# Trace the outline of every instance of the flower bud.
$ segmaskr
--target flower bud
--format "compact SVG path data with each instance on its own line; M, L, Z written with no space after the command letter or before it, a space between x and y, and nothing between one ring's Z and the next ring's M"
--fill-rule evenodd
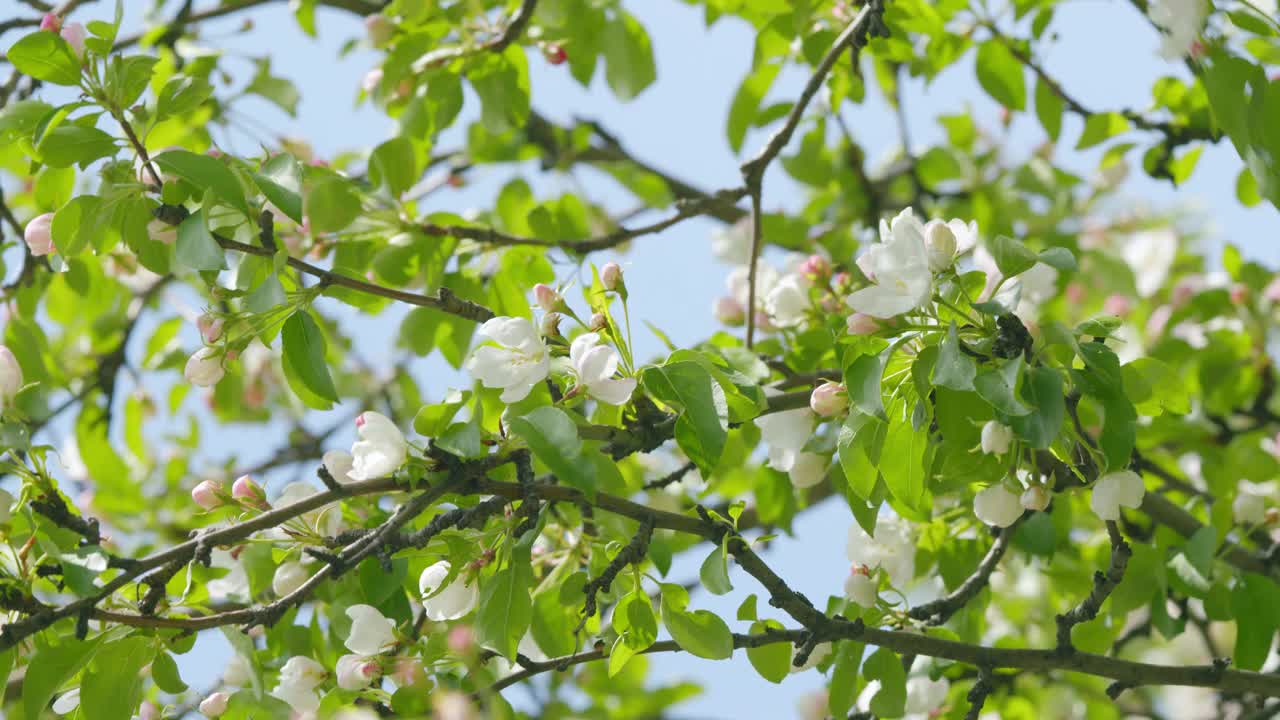
M13 353L5 345L0 345L0 410L3 410L23 386L24 382L22 369Z
M254 481L250 475L243 475L234 482L232 488L232 498L248 506L260 508L266 506L265 494L261 487Z
M222 365L222 359L214 348L204 347L195 352L189 359L184 369L184 375L188 382L196 386L209 387L217 384L225 376L225 371Z
M211 345L217 342L221 336L224 325L224 320L206 312L197 319L197 326L202 337L205 343Z
M29 221L24 230L24 239L32 255L37 256L44 256L56 251L51 234L51 227L54 213L45 213Z
M476 651L476 636L470 625L462 624L451 628L447 636L447 646L452 654L459 656L468 656Z
M870 608L876 606L878 595L878 582L870 576L870 570L864 565L854 566L845 584L845 595L856 604L864 608Z
M384 72L382 68L372 68L363 78L361 84L362 89L368 94L372 94L382 82Z
M290 595L305 583L310 577L304 566L299 562L285 562L278 566L272 578L272 589L278 598Z
M952 229L944 222L939 219L928 222L925 228L927 254L930 271L935 272L940 272L949 268L953 264L957 248L957 239Z
M608 326L608 321L606 317L603 313L594 313L591 317L589 323L589 330L593 331L600 331L605 330Z
M615 262L607 262L601 269L600 276L601 282L605 289L610 291L619 290L622 286L622 271L619 265Z
M846 271L842 271L833 274L831 283L834 290L839 293L846 293L851 289L854 281L852 274Z
M982 490L974 498L974 513L985 524L1001 528L1009 527L1022 515L1023 509L1019 496L1013 494L1002 484L996 484Z
M875 318L864 313L854 313L847 318L847 330L850 335L861 336L876 334L881 328L880 322Z
M54 13L46 13L42 19L39 28L42 31L54 32L56 33L60 31L61 27L61 19Z
M400 657L396 659L391 677L398 688L411 687L423 684L428 680L420 660L413 657Z
M137 716L138 720L162 720L162 715L158 707L153 703L149 701L143 701L139 707Z
M1266 512L1265 499L1260 495L1247 491L1242 490L1236 496L1232 504L1233 518L1236 524L1245 526L1262 524L1266 519Z
M829 381L813 390L810 397L810 407L814 413L822 417L832 417L844 412L849 407L849 398L845 386L839 383Z
M548 285L539 282L533 289L535 301L538 306L545 311L550 312L559 310L564 302L562 296L553 288Z
M1000 455L1008 451L1013 438L1012 430L998 421L993 420L987 422L983 427L981 433L981 448L983 453Z
M1108 296L1104 301L1103 310L1105 314L1120 316L1126 316L1132 309L1132 302L1129 297L1119 293Z
M1269 525L1275 526L1280 521L1280 509L1274 508L1268 508L1264 515L1265 522Z
M1033 484L1026 489L1020 496L1020 502L1022 507L1027 510L1036 511L1043 511L1048 505L1052 497L1051 492L1043 485L1037 484Z
M1078 282L1071 282L1065 287L1064 292L1065 297L1070 304L1077 304L1082 303L1086 296L1086 290L1083 284Z
M768 313L762 310L758 310L754 315L755 325L756 329L762 332L771 332L777 329Z
M442 690L432 695L432 704L434 711L433 717L437 720L479 720L480 716L475 706L466 693L450 690Z
M229 702L229 696L223 692L216 692L211 694L201 701L198 707L201 714L209 718L217 718L226 712Z
M1280 276L1278 276L1271 281L1265 287L1262 293L1262 297L1269 302L1274 303L1280 303Z
M745 321L745 310L742 304L733 297L725 296L717 299L713 306L713 313L715 318L721 323L728 326L741 326Z
M561 321L561 317L558 313L550 312L545 314L542 319L540 328L542 335L549 338L561 336L559 325Z
M567 59L567 53L565 49L561 44L552 43L544 45L542 49L544 56L549 63L553 65L562 65Z
M351 691L364 689L369 686L377 675L380 669L378 663L371 658L354 654L348 654L339 658L335 667L336 682L340 688Z
M831 274L832 268L830 261L820 255L814 254L807 257L801 265L800 270L801 273L813 279L825 279Z
M1231 302L1236 305L1243 305L1248 301L1250 294L1250 289L1242 283L1233 283L1229 290L1229 297Z
M365 24L367 37L371 45L375 47L380 47L386 44L394 37L395 31L395 26L388 18L380 14L368 16L365 20Z
M65 24L60 31L61 37L70 45L73 51L79 59L83 59L85 52L85 40L87 36L87 32L85 28L81 23L75 22Z
M198 484L191 492L191 496L194 502L203 509L211 510L222 505L222 490L220 485L210 480L205 480Z

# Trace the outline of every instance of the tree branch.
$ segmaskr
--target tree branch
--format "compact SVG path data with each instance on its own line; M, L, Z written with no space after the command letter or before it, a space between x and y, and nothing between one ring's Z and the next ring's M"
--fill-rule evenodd
M1087 597L1076 607L1066 613L1056 616L1057 630L1057 650L1064 655L1075 652L1071 637L1072 631L1075 625L1092 620L1097 617L1103 603L1123 578L1132 549L1123 538L1115 521L1107 521L1106 525L1111 544L1111 561L1106 573L1099 571L1095 573L1093 589Z
M1028 515L1024 513L1014 524L1001 529L994 542L973 573L951 593L939 599L911 608L907 615L913 619L925 621L930 625L943 625L956 612L962 608L988 584L991 575L1009 547L1018 528Z

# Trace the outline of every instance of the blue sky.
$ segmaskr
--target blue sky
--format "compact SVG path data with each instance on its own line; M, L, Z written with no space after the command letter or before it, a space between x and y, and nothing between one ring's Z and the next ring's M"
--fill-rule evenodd
M633 154L708 190L739 183L738 162L724 137L725 113L750 58L754 37L747 24L727 18L707 30L700 9L672 0L625 2L650 31L658 63L658 82L630 104L615 100L599 77L588 90L580 87L562 67L531 59L534 108L554 119L593 118L609 128ZM348 15L320 9L318 41L303 36L282 3L255 11L255 31L234 36L239 19L209 25L209 44L249 55L270 54L275 73L294 80L303 97L296 119L252 98L241 107L273 131L308 139L321 155L373 146L390 135L391 122L369 107L352 108L360 78L377 63L377 54L362 49L337 60L337 48L363 30ZM1151 82L1161 74L1186 75L1186 69L1157 57L1158 36L1129 3L1079 0L1061 5L1052 26L1060 38L1041 60L1088 108L1146 108ZM695 342L716 331L709 305L721 293L728 268L712 259L708 242L714 224L698 218L637 242L629 254L617 258L626 269L634 317L655 323L681 345ZM1280 216L1268 205L1242 209L1233 194L1240 162L1226 143L1206 149L1192 179L1178 191L1142 176L1136 155L1126 188L1126 204L1166 207L1177 202L1201 210L1214 247L1227 239L1272 267L1280 261L1280 244L1264 242L1280 231ZM707 689L675 714L682 718L792 716L797 695L823 684L816 672L790 677L777 687L760 681L741 654L730 662L713 663L672 655L655 658L655 679L695 678ZM817 600L838 592L848 569L843 547L850 515L834 501L805 514L795 523L796 537L780 539L767 557L800 591ZM936 115L967 111L988 128L997 126L997 109L975 84L971 56L927 86L915 81L907 86L908 121L916 150L940 139ZM845 117L873 158L899 144L893 115L873 91L864 106L845 110ZM509 168L481 168L471 174L466 188L437 192L426 209L459 211L487 205L512 172ZM390 363L389 342L398 326L398 314L363 323L352 309L330 302L322 310L345 318L366 358ZM209 458L225 457L246 446L273 450L258 428L223 428L214 433L208 424ZM226 654L220 638L202 640L196 663L183 671L195 688L214 682ZM418 360L411 365L429 399L437 399L461 378L437 359ZM804 197L776 167L766 179L765 209L798 208ZM1044 139L1037 121L1032 114L1015 120L1004 152L1021 157ZM731 618L745 592L758 592L750 578L733 572L738 591L724 599L696 593L693 603ZM1073 158L1072 167L1089 176L1101 152L1071 153L1081 122L1070 116L1065 121L1060 159ZM627 195L597 174L580 177L588 195L626 210ZM551 194L568 182L527 167L519 170L540 193ZM775 99L793 98L806 77L789 71L774 86ZM637 323L638 356L654 356L662 346ZM671 576L679 582L696 577L696 562L678 563ZM0 16L29 11L12 0L0 0ZM351 407L315 417L314 427L324 427ZM455 130L440 140L438 148L456 146L461 133ZM108 11L102 2L80 13L81 20ZM745 152L753 152L763 138L759 132L748 136ZM270 484L277 489L296 474L277 473ZM252 451L239 454L243 466L261 458ZM243 139L234 148L248 152L254 146ZM349 443L346 436L335 439L335 447ZM464 112L475 114L474 97Z

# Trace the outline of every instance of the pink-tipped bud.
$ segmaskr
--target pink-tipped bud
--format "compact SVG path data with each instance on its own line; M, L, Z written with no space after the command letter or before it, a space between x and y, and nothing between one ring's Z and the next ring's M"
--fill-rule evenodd
M228 694L221 692L215 692L206 697L198 706L200 713L209 718L216 718L222 715L227 711L230 699Z
M548 285L541 283L537 283L534 287L533 291L536 304L545 311L549 312L559 310L564 301L561 295L553 288Z
M42 19L39 27L41 31L53 32L56 33L60 31L61 27L61 20L55 13L47 13Z
M728 326L741 326L745 321L745 310L743 306L739 301L732 297L726 296L717 299L713 306L713 313L716 319L721 323Z
M567 52L563 46L559 44L552 43L544 46L542 49L544 56L549 63L553 65L560 65L567 61Z
M831 274L832 268L830 261L820 255L815 254L809 256L802 264L800 268L801 273L813 279L824 279Z
M874 334L880 330L881 326L880 322L875 318L869 315L862 313L854 313L847 318L847 330L850 335L861 336Z
M1250 294L1250 289L1242 283L1234 283L1230 288L1229 293L1230 301L1236 305L1243 305L1249 300Z
M72 22L63 26L60 31L60 35L71 47L77 58L83 59L85 52L85 40L88 34L85 26L80 23Z
M233 483L232 492L232 497L243 504L253 507L264 507L266 504L264 490L248 475L243 475Z
M1065 296L1068 302L1072 304L1079 304L1085 299L1086 293L1085 287L1080 282L1071 282L1066 287L1064 291Z
M601 282L605 289L609 291L619 290L622 286L622 271L619 265L615 262L607 262L601 269L600 274Z
M1120 316L1126 316L1132 309L1133 304L1130 298L1122 294L1117 293L1108 296L1104 301L1103 309L1106 314Z
M842 294L847 293L852 287L854 278L852 274L845 271L835 273L832 277L832 286L835 291Z
M1280 276L1277 276L1265 287L1262 293L1262 297L1269 302L1274 303L1280 303Z
M1181 307L1194 298L1197 292L1195 285L1191 282L1185 280L1176 284L1171 293L1171 301L1175 309Z
M767 312L761 310L754 313L754 323L757 330L764 332L771 332L777 329Z
M45 213L29 221L24 230L24 239L30 251L33 256L41 256L48 255L55 251L55 248L51 233L52 222L54 213Z
M224 324L223 319L207 313L200 316L197 321L197 326L203 339L206 344L213 344L217 342L222 335Z
M447 645L449 649L454 655L464 656L474 653L476 649L476 636L470 625L458 625L450 629L447 638Z
M1049 490L1043 485L1036 484L1031 486L1024 490L1020 497L1020 504L1025 510L1042 511L1048 506L1052 496Z
M592 331L600 331L605 330L608 326L608 321L606 317L603 313L594 313L591 317L589 323L589 329Z
M401 657L396 659L391 677L398 688L411 687L421 685L427 681L427 677L420 660L412 657Z
M220 485L210 480L205 480L198 484L191 492L191 496L194 502L203 509L211 510L223 504L222 494L222 490Z
M842 384L834 382L827 382L813 390L810 397L810 407L814 413L822 417L832 417L842 413L849 407L849 398L846 388Z
M1165 304L1154 309L1149 317L1145 329L1146 336L1149 340L1159 337L1163 334L1172 315L1173 310L1172 306Z

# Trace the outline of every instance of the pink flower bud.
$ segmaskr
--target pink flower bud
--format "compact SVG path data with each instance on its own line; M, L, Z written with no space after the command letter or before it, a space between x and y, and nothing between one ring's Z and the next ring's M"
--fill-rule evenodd
M1124 316L1128 314L1132 308L1132 302L1130 298L1119 293L1110 295L1105 299L1103 307L1104 312L1111 315Z
M396 659L391 677L398 688L417 686L425 682L427 678L421 663L417 658L407 657L401 657Z
M473 629L468 625L463 625L458 625L450 629L447 638L447 646L452 653L459 656L471 655L476 649L476 638Z
M605 289L610 291L617 290L622 286L622 271L619 265L615 262L607 262L601 269L600 275L601 281Z
M538 283L533 289L535 301L538 306L545 311L549 312L558 310L564 301L562 297L554 288L542 283Z
M606 317L603 313L594 313L591 317L589 323L589 329L592 331L602 331L608 327L608 321Z
M1181 307L1194 298L1197 292L1194 284L1190 281L1184 280L1176 285L1173 289L1171 295L1171 301L1175 309Z
M367 37L371 45L375 47L380 47L386 44L394 37L395 31L395 25L385 16L379 14L370 16L365 19L365 24Z
M247 506L262 508L266 506L265 494L260 486L248 475L243 475L233 483L232 492L232 497Z
M1149 340L1161 336L1164 332L1173 312L1172 306L1165 304L1154 309L1148 319L1145 329L1146 336Z
M63 26L60 31L60 35L71 47L78 58L83 59L85 52L85 40L87 36L87 31L82 23L72 22Z
M47 13L42 19L39 27L41 31L55 32L56 33L60 31L61 27L61 20L55 13Z
M1250 294L1250 289L1242 283L1234 283L1230 288L1229 293L1230 301L1236 305L1243 305L1249 300Z
M366 73L361 84L362 89L368 94L372 94L380 84L384 75L382 68L375 68Z
M851 289L853 282L853 277L851 273L844 271L833 274L832 281L832 285L834 290L839 293L846 293Z
M1280 303L1280 276L1278 276L1266 285L1262 293L1262 297L1266 300L1272 303Z
M222 365L222 360L214 348L202 347L190 357L184 368L184 376L191 384L202 387L210 387L217 384L225 375L225 370Z
M226 712L229 702L229 697L226 693L220 692L215 692L205 698L199 705L199 712L209 718L217 718Z
M754 323L757 330L764 332L771 332L777 329L767 312L761 311L757 311L754 316Z
M834 382L827 382L813 390L810 397L810 407L814 413L822 417L832 417L844 412L849 407L849 398L846 388L841 384Z
M567 53L564 47L558 44L553 43L544 46L542 50L545 58L551 65L560 65L567 61Z
M840 312L846 305L837 296L831 295L826 295L821 301L821 306L824 311L832 314Z
M1080 282L1072 282L1067 285L1064 291L1065 296L1068 302L1072 304L1079 304L1085 299L1086 293L1085 287Z
M881 327L880 322L873 317L863 313L854 313L847 318L847 330L850 335L861 336L874 334L878 332Z
M832 268L831 263L825 257L815 254L809 256L802 264L800 268L800 272L805 275L815 279L823 279L830 275Z
M1021 494L1020 499L1021 506L1025 509L1035 511L1043 511L1048 505L1052 496L1049 490L1043 485L1036 484L1029 487Z
M54 252L55 248L51 233L51 227L54 213L45 213L29 221L24 230L24 239L32 255L37 256L44 256Z
M159 710L155 704L149 701L143 701L139 707L138 714L139 720L161 720L162 716Z
M222 505L222 490L220 485L210 480L205 480L198 484L191 492L191 496L194 502L199 506L207 510L211 510Z
M197 326L203 339L206 344L212 344L216 343L222 334L224 323L223 319L207 313L200 316L197 321Z
M725 296L717 299L713 306L713 313L716 319L721 323L728 326L741 326L745 321L745 310L742 304L733 297Z

